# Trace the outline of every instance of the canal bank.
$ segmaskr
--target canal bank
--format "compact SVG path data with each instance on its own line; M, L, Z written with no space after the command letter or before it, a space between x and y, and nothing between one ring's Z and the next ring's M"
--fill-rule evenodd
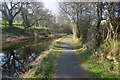
M30 70L21 75L20 74L20 78L50 78L54 76L56 68L57 63L59 56L59 54L61 50L59 47L60 45L61 47L60 41L63 39L61 38L58 39L53 41L51 46L50 46L49 50L43 52L43 55L39 55L36 59L37 60L35 60L30 64L32 67Z
M20 75L28 71L34 67L32 66L36 66L32 64L35 62L36 63L35 61L40 61L38 60L37 60L39 56L44 55L47 51L48 53L50 48L51 49L51 44L52 46L53 42L56 42L56 39L44 39L46 40L42 39L39 40L35 39L37 40L33 40L27 41L19 42L15 44L10 45L9 43L9 45L5 45L3 48L3 49L2 53L4 54L2 60L1 59L3 66L2 64L3 70L4 74L3 72L2 75L4 78L19 77L19 75ZM49 51L51 52L51 50Z

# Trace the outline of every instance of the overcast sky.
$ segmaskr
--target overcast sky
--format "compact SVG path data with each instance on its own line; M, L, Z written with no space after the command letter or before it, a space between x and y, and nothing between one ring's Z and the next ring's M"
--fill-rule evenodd
M58 10L58 1L60 0L42 0L44 3L45 8L50 9L51 10L53 14L57 14Z
M57 14L58 10L58 3L56 2L44 2L44 4L45 8L49 9L53 12L51 13Z

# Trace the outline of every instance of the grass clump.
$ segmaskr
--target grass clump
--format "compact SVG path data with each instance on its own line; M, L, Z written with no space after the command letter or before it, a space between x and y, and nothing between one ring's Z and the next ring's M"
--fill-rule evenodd
M58 56L57 51L52 51L54 50L50 51L48 55L42 59L42 60L36 71L34 75L35 78L50 78L54 75L55 71L55 68L56 62L58 58Z

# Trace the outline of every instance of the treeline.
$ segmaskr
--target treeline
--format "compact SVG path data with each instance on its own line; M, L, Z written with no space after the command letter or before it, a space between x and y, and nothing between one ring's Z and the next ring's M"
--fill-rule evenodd
M91 50L91 54L96 57L99 58L98 64L103 64L105 69L107 71L115 71L119 72L120 56L120 49L119 51L120 44L119 46L120 40L119 42L120 38L120 2L60 2L59 4L61 12L63 12L63 13L71 24L73 32L73 36L74 40L77 40L82 47L86 47L87 49ZM106 63L110 63L112 65L104 65Z
M56 22L56 18L48 8L47 10L44 6L44 3L42 2L16 2L12 1L14 2L9 1L7 2L5 1L0 3L0 11L2 14L2 25L3 35L5 30L6 31L10 33L15 33L15 35L19 33L23 35L26 33L29 35L33 35L35 37L45 35L43 36L48 36L49 34L53 34L53 35L58 33L62 33L64 32L59 23ZM18 31L18 32L15 31L19 30Z
M0 6L1 6L0 10L2 13L2 20L7 21L9 23L9 27L13 27L13 22L15 22L22 23L25 29L26 29L34 25L38 26L42 26L41 25L40 23L44 23L42 22L45 21L43 22L48 21L50 22L50 20L52 24L53 23L55 22L55 18L52 14L48 9L45 9L44 4L41 2L2 2Z

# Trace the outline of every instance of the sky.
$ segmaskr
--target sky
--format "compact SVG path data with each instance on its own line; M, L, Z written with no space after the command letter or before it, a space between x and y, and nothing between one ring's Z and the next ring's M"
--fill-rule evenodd
M58 12L58 7L57 2L45 2L44 4L45 8L46 8L52 11L53 14L57 14Z
M41 1L45 3L44 4L45 8L46 8L52 11L53 14L57 15L58 13L58 9L59 5L58 7L58 2L60 2L60 0L43 0Z
M45 8L46 8L52 11L53 14L57 14L58 12L58 1L60 0L48 0L50 1L46 0L42 0L43 3L44 1L44 4Z

